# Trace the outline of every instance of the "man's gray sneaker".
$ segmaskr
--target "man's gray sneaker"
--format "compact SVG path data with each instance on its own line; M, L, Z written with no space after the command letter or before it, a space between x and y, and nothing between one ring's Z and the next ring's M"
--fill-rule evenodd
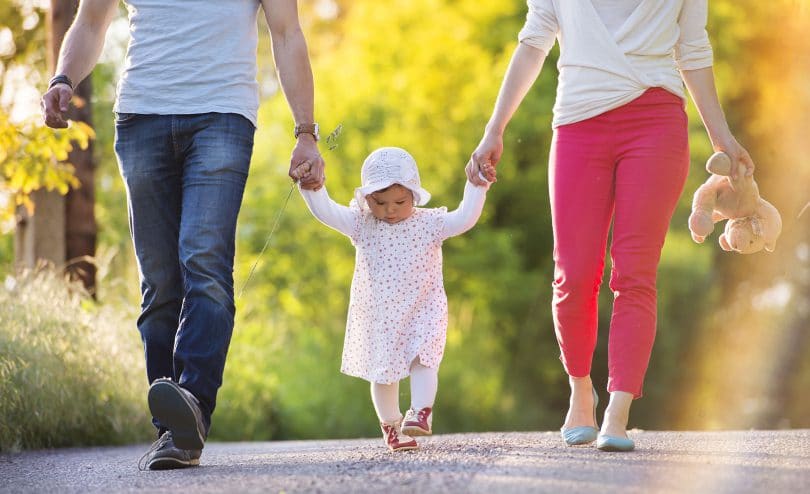
M139 469L144 470L161 470L185 468L199 465L199 461L201 454L201 450L186 450L177 448L173 441L171 432L167 431L153 443L151 447L139 462Z
M148 401L151 413L158 420L161 425L169 430L175 445L179 448L185 450L199 450L203 449L205 439L207 434L198 401L191 393L174 382L169 378L160 378L155 380L149 388Z

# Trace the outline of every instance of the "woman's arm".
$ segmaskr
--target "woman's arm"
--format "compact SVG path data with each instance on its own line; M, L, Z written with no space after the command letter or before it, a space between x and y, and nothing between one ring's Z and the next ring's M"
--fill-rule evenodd
M489 163L496 166L500 159L503 151L503 134L508 123L540 73L546 57L546 52L533 46L520 42L515 50L501 86L492 115L487 125L483 136L477 148L472 154L472 158L466 169L468 180L479 187L487 183L479 177L479 172L484 172L483 165Z
M736 140L731 133L717 95L712 67L693 70L681 70L682 76L701 117L715 151L722 151L730 156L732 163L732 178L736 180L739 176L740 166L744 168L746 177L752 175L754 170L754 164L748 153Z
M327 226L336 230L345 235L350 237L353 231L355 219L355 214L350 208L338 204L330 198L325 186L317 190L305 189L299 185L300 192L312 214L321 222Z
M477 186L468 181L466 181L463 198L457 209L445 215L441 238L444 239L461 234L472 228L478 220L481 214L489 185L486 181L484 186Z
M712 67L713 61L713 54L706 27L708 15L708 0L684 0L678 20L680 35L675 47L674 54L678 68L704 123L715 151L723 151L732 159L732 178L737 180L741 165L745 170L745 175L753 174L754 165L746 150L735 140L730 131L718 99Z

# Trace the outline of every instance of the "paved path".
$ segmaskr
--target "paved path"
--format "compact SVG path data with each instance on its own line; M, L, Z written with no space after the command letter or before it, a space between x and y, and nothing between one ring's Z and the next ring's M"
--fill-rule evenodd
M140 472L135 464L147 446L71 449L0 455L0 492L192 492L196 494L211 492L239 493L244 492L385 492L466 492L481 493L538 492L603 494L613 492L630 493L810 493L810 430L782 431L702 432L634 432L638 450L631 453L602 453L592 447L566 448L555 432L515 433L451 434L422 439L420 451L390 455L378 439L234 443L210 443L204 450L201 467L178 471Z

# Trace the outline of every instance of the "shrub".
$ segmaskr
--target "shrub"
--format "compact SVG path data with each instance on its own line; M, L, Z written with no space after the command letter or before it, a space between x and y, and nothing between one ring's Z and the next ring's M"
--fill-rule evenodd
M146 380L138 336L131 323L132 319L113 307L97 305L77 284L65 281L60 275L50 270L41 270L6 278L4 287L0 287L0 451L50 447L117 444L148 439L150 423L145 402Z

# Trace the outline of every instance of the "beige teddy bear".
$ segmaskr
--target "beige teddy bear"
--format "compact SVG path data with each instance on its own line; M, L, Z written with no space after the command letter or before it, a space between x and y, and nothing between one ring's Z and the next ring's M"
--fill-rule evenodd
M752 176L746 176L744 166L741 164L737 179L731 179L731 160L724 152L716 152L707 162L706 169L712 174L706 182L698 188L693 197L692 212L689 218L689 227L694 241L701 244L714 229L714 223L727 219L724 233L718 238L722 250L747 254L754 253L764 249L770 252L774 250L776 241L781 232L782 222L778 209L760 197L758 187Z

